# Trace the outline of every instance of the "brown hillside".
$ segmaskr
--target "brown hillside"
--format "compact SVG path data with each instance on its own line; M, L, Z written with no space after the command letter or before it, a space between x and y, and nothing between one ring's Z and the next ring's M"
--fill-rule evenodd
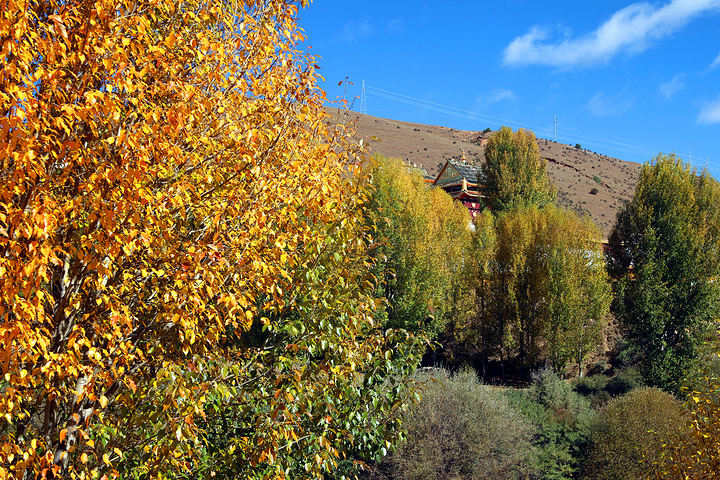
M557 204L588 214L607 236L614 223L616 212L623 202L631 198L638 176L640 164L617 159L543 139L538 139L538 145L542 156L548 159L547 169L549 178L558 191ZM491 134L463 131L445 127L410 123L374 117L354 112L339 113L337 109L327 109L336 120L355 124L356 134L370 146L371 152L402 159L425 169L429 175L434 176L447 159L459 159L464 150L468 162L481 163L484 159L484 149L479 143Z

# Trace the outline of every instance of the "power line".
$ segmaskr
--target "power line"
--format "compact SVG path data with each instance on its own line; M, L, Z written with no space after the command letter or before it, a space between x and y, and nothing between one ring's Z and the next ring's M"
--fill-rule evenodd
M491 116L471 111L448 106L429 101L416 98L370 86L366 86L368 94L388 99L455 116L475 121L482 120L488 121L499 126L503 125L514 126L533 129L536 133L541 131L548 135L553 131L547 128L534 125L526 124L507 119Z
M504 125L519 128L528 128L534 131L536 135L548 137L553 136L557 142L557 120L555 116L552 128L538 126L492 116L420 99L370 86L366 86L367 94L461 118L476 121L486 121L499 126ZM579 139L583 144L596 148L645 157L649 160L664 149L638 143L591 129L567 123L561 122L561 128L571 131L574 139L566 138L565 140L568 144ZM687 160L686 156L678 154L680 158ZM708 169L720 172L720 169L710 168ZM563 140L563 136L561 131L561 141Z

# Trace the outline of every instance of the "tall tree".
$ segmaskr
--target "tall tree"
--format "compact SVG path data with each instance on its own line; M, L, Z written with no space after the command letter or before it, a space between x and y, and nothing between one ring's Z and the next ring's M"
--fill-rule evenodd
M369 167L372 193L367 212L369 222L375 231L379 246L373 253L377 260L376 271L380 279L380 295L387 299L387 306L381 316L386 326L436 334L442 329L454 304L453 290L460 278L470 237L470 218L466 209L461 204L454 202L443 190L428 188L419 171L404 164L401 160L375 157Z
M401 378L407 362L396 362L405 345L375 328L373 286L366 254L367 241L356 210L366 197L346 173L352 152L344 130L327 128L313 58L297 50L304 38L295 24L299 1L273 0L210 3L202 1L21 0L3 2L0 17L0 254L0 344L2 384L0 391L0 478L133 476L158 477L164 473L245 478L318 475L332 467L346 445L390 435L400 387L379 389L385 379ZM227 451L213 451L208 436L226 426Z
M476 344L499 348L487 354L499 354L501 358L516 354L526 363L532 365L539 357L545 357L561 370L574 360L579 366L598 343L611 299L609 282L603 266L599 231L587 220L554 206L542 208L534 207L499 213L495 218L488 215L482 217L483 222L492 222L494 233L488 235L487 226L481 224L476 230L483 236L476 254L477 285L477 316L470 322L469 329L480 334ZM482 247L490 249L492 256L490 262Z
M484 187L493 209L498 210L504 210L521 206L536 205L542 206L554 202L556 192L549 182L546 170L546 161L540 157L534 133L528 130L520 129L515 133L508 127L504 126L490 137L485 148L485 156L486 160L482 167L480 182Z
M649 163L643 165L633 199L619 212L616 224L609 238L610 244L609 268L620 280L617 285L617 311L628 332L629 338L644 354L643 366L646 379L650 384L676 391L689 361L696 355L698 341L718 312L718 286L716 281L720 268L720 186L706 171L698 172L676 156L660 154Z

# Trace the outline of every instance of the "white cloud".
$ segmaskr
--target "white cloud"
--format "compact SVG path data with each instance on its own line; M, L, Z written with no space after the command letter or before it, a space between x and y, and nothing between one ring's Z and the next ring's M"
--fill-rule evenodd
M709 69L713 69L719 66L720 66L720 54L718 54L718 55L709 67Z
M622 114L626 112L632 108L634 100L625 93L624 92L614 96L607 96L604 92L600 91L588 102L588 108L593 115L600 116L614 116Z
M720 96L715 100L705 105L702 109L700 113L698 118L697 123L703 124L707 124L720 123Z
M399 18L395 18L386 23L385 28L387 31L401 33L405 31L404 26L404 22L403 20Z
M694 18L702 14L720 10L720 0L673 0L658 9L647 3L635 3L618 11L609 19L594 31L580 38L567 38L561 41L545 42L550 36L550 31L539 27L532 27L528 33L513 40L504 51L503 64L508 65L544 65L561 67L586 66L601 63L623 52L636 53L643 51L656 39L669 35L684 26Z
M660 95L662 95L666 100L671 98L680 91L685 88L685 75L683 74L676 75L668 82L660 84L658 90Z
M485 101L489 104L496 103L507 100L515 100L518 98L515 93L508 89L501 89L497 88L492 90L489 94L485 95Z
M360 23L353 21L346 23L340 36L340 41L353 42L359 39L374 34L375 30L372 24L367 20Z
M493 104L505 101L513 101L518 99L517 95L511 90L507 89L496 88L491 91L485 94L483 94L477 97L476 102L478 108L483 109Z

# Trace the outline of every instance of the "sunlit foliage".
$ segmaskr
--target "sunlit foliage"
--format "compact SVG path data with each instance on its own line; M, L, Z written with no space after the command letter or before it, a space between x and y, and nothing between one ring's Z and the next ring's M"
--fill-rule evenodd
M434 334L441 330L448 319L455 303L454 290L460 280L470 239L470 217L466 209L439 188L429 188L419 171L404 164L401 160L376 157L367 167L371 193L367 216L379 243L372 253L377 262L376 272L379 278L380 295L387 299L386 309L381 313L382 321L389 326Z
M620 279L617 285L617 313L628 330L628 338L641 351L644 376L650 384L677 392L690 360L696 356L698 344L718 312L718 274L720 270L720 185L705 171L699 172L673 154L665 155L660 154L650 163L643 165L633 199L618 215L616 226L610 236L610 272Z
M704 365L697 373L697 377L692 379L692 388L683 388L683 393L687 394L685 405L689 414L689 420L683 429L684 435L665 439L661 456L655 465L655 478L705 480L714 479L720 470L720 368L719 370L720 348L716 338L713 342L711 358L705 359Z
M88 478L99 476L209 476L222 473L227 478L318 476L364 435L370 451L392 433L403 371L413 367L412 354L401 347L413 338L374 328L374 285L366 255L369 241L356 211L366 198L349 174L356 150L347 141L345 130L327 127L313 59L297 49L303 38L295 23L299 2L280 0L230 2L5 0L0 9L0 351L3 357L0 396L0 477L33 478L40 475Z
M486 161L482 164L481 182L494 210L503 210L532 205L542 206L553 203L555 198L555 189L550 185L546 170L546 160L540 157L534 133L528 130L522 129L514 132L508 127L503 126L500 130L489 137L485 152Z
M533 207L502 212L496 216L486 215L479 217L475 239L476 313L467 326L477 337L475 343L491 350L486 355L497 355L501 358L517 355L530 366L542 356L549 359L560 371L573 362L579 365L598 343L610 302L610 289L602 260L599 231L588 221L554 206Z

